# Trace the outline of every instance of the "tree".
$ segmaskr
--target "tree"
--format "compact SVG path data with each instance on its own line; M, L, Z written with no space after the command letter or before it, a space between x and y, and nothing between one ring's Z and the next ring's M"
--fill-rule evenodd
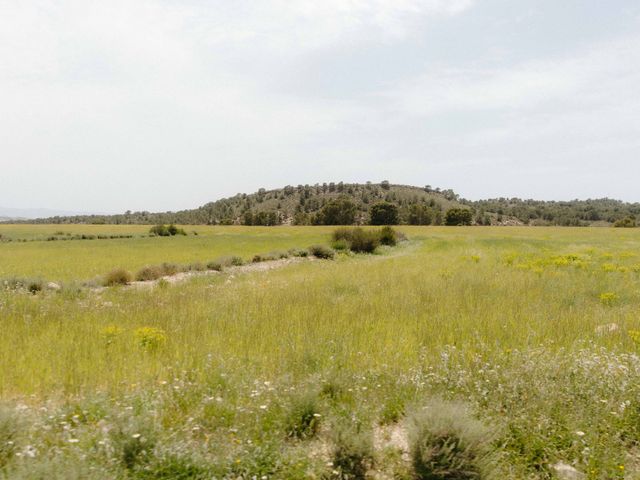
M318 214L317 223L327 225L347 225L355 223L355 218L357 209L355 204L347 197L339 197L339 198L332 200L324 205Z
M394 225L398 224L398 207L392 203L386 202L378 202L371 207L370 214L370 225Z
M384 190L389 190L390 188L390 184L388 180L383 180L381 183L381 188Z
M430 208L424 205L414 204L409 209L408 223L412 225L428 225L432 224L433 216Z
M446 212L445 219L445 225L452 226L471 225L472 221L472 214L471 210L459 208L452 208Z

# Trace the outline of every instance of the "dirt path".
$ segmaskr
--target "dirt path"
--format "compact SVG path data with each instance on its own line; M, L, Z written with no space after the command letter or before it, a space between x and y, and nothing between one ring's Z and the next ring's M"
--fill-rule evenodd
M293 264L314 261L313 257L303 258L299 257L290 258L246 264L247 265L227 267L222 271L211 270L182 272L170 276L166 276L156 280L142 281L135 281L128 284L125 288L142 289L152 288L162 281L172 284L182 283L192 278L198 277L220 275L227 275L232 278L234 275L246 273L261 272L282 268ZM109 287L99 287L100 290Z

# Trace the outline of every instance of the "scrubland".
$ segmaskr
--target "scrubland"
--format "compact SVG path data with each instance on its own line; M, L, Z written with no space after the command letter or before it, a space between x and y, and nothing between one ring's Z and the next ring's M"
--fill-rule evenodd
M279 249L330 243L331 229L313 227L277 228L198 227L198 236L57 242L0 243L0 275L37 275L66 282L60 291L1 291L0 296L0 473L8 478L260 478L535 479L558 478L640 479L640 234L634 230L547 228L463 228L399 227L409 239L395 247L380 247L375 254L337 254L333 260L306 259L266 272L223 271L174 285L164 281L149 289L118 287L96 290L78 287L72 282L120 267L132 270L163 261L204 261L223 254L253 255ZM144 227L122 227L142 234Z

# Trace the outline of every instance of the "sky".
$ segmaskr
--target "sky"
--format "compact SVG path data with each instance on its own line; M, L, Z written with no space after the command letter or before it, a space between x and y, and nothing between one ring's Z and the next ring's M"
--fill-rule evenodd
M236 193L301 184L374 181L451 188L467 199L506 197L561 199L609 197L640 202L640 3L636 0L241 0L0 0L0 206L19 208L46 208L87 212L160 211L192 208Z

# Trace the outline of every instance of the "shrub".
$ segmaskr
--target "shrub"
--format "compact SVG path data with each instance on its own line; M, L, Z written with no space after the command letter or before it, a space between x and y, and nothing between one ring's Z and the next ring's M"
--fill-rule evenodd
M312 393L306 393L293 399L287 417L287 422L286 431L288 436L303 439L310 438L316 435L319 425L321 416L319 413L318 396Z
M378 231L365 230L361 228L354 228L352 234L350 245L351 252L360 253L373 253L380 244L380 235Z
M164 276L164 272L162 267L156 266L146 266L137 272L135 277L137 281L151 281L156 280Z
M154 234L158 236L170 236L170 234L167 226L163 225L156 225L152 227L151 227L149 231L150 234Z
M182 271L184 271L184 267L181 266L176 264L170 263L164 263L159 267L161 267L163 274L163 276L171 276L176 274Z
M221 262L219 261L209 261L206 266L208 270L217 271L221 271L223 270L223 266Z
M334 431L333 467L338 472L339 478L356 480L365 479L367 471L371 465L373 460L373 441L371 432L367 431L362 431L359 425L353 426L339 425Z
M395 230L389 226L386 226L381 229L379 235L381 245L394 246L398 243L398 238L397 234Z
M326 246L322 245L314 245L309 248L309 253L313 256L320 259L333 259L336 253L330 248Z
M167 230L170 236L181 235L186 236L187 234L185 230L181 228L176 227L173 223L167 227Z
M164 236L187 235L186 230L179 228L172 224L168 226L160 224L162 225L156 225L152 227L149 231L150 234L154 234L158 236Z
M27 285L27 289L30 293L35 294L43 290L44 286L44 282L42 280L38 279L33 279L35 280L30 280Z
M370 225L394 225L398 224L398 207L394 204L387 202L379 202L371 206L370 217Z
M132 281L132 277L131 273L123 269L115 269L107 274L104 278L103 283L104 287L105 286L126 285Z
M413 467L417 478L432 480L450 478L465 480L494 478L495 473L491 457L492 453L490 447L494 433L485 425L471 416L468 410L463 404L448 402L436 399L431 401L424 409L414 413L411 419L410 438L410 450Z
M332 234L332 241L338 241L343 240L347 242L351 241L354 229L350 227L339 227L334 230Z
M293 248L288 251L290 256L295 257L307 257L309 254L308 250L302 249Z
M454 208L447 211L445 217L445 224L448 226L456 226L471 225L472 221L472 214L471 210L462 208Z

